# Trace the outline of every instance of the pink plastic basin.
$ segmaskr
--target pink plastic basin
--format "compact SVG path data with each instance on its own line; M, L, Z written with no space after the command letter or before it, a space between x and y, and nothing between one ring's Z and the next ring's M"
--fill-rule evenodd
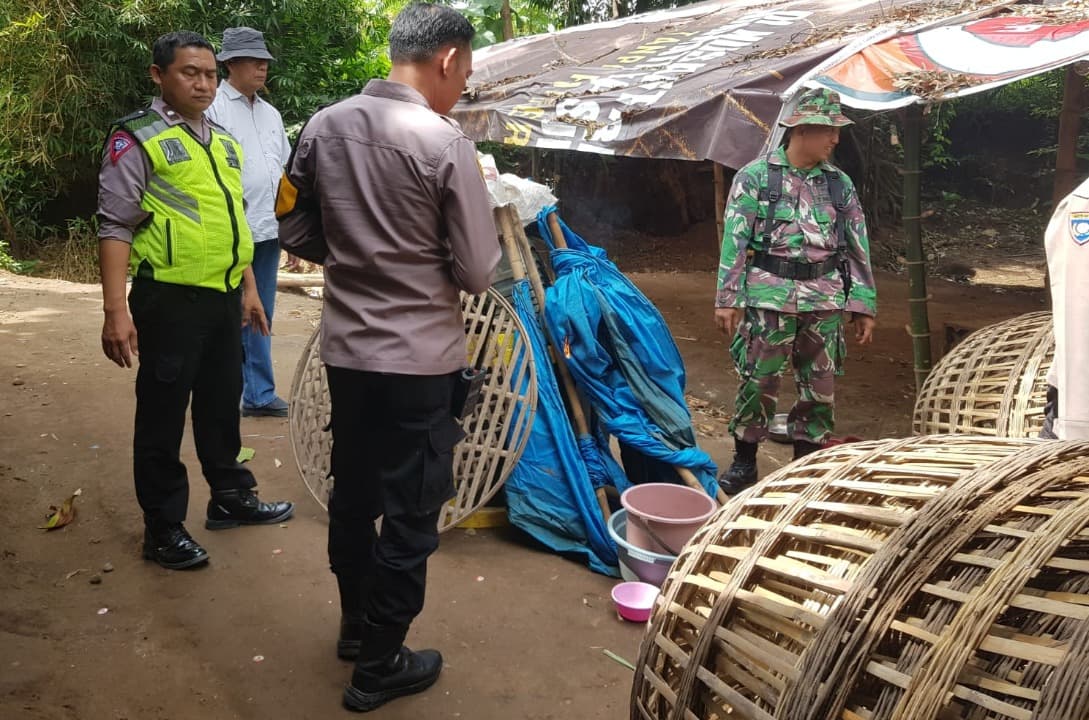
M628 512L626 539L630 544L648 551L677 555L685 544L718 508L716 501L703 492L684 485L661 483L648 483L631 487L621 495L621 503Z
M655 601L659 593L659 588L643 582L623 582L614 586L611 594L619 614L623 619L634 622L645 622L650 618Z

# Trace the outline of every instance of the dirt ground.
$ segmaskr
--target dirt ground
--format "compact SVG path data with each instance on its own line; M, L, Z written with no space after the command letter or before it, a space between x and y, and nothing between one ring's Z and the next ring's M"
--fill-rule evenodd
M182 454L191 471L190 529L212 556L209 566L192 572L169 572L140 559L141 523L130 480L134 371L116 368L101 355L98 339L101 321L98 287L0 275L0 718L106 720L308 719L345 716L339 694L351 668L333 654L338 615L335 586L325 561L325 519L297 475L284 419L243 419L244 444L257 450L252 464L264 497L294 500L297 516L286 525L210 532L201 523L207 495L188 436ZM395 702L373 715L379 718L626 718L632 672L603 654L605 648L634 662L643 628L618 620L608 596L613 581L535 547L516 530L454 530L446 535L430 566L428 604L409 636L410 645L439 647L448 661L439 683L425 694ZM621 255L617 262L661 309L686 360L694 419L704 447L720 464L730 457L723 433L735 390L723 339L710 324L714 275L691 269L715 267L711 234L653 241ZM913 392L905 278L884 271L878 275L880 310L877 340L865 349L851 343L846 376L839 385L839 431L871 438L909 434ZM943 322L976 327L1044 307L1042 290L931 281L930 317L939 353ZM279 388L286 394L297 358L317 319L319 303L299 293L279 294L273 347ZM50 505L57 505L79 487L77 520L61 531L38 530ZM766 473L788 461L788 447L769 443L761 451L761 468ZM648 256L670 271L646 272Z

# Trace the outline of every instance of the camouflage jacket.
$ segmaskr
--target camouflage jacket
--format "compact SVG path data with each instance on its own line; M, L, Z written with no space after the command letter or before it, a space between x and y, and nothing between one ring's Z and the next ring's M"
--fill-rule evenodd
M790 166L782 147L768 157L762 157L741 168L735 176L726 206L715 304L717 308L750 306L792 313L842 309L872 316L876 314L876 290L870 262L868 236L864 217L854 185L847 175L826 162L807 172ZM800 280L782 278L749 264L747 250L764 251L770 255L807 263L822 262L836 253L837 241L833 227L836 213L824 172L838 172L842 180L847 205L844 219L848 261L852 282L849 298L844 298L842 277L837 269L818 279ZM769 246L764 248L762 234L769 202L759 199L760 190L767 185L769 161L783 166L783 184Z

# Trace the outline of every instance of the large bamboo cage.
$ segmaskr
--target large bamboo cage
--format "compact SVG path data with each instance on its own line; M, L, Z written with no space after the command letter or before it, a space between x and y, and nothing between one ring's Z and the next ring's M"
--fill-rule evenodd
M958 433L1004 437L1037 437L1043 425L1047 375L1054 355L1054 342L1051 313L1036 311L976 331L959 344L936 365L928 376L916 400L913 424L915 435Z
M952 719L1085 720L1089 707L1089 443L944 435L857 443L828 448L784 468L719 510L685 547L670 571L647 627L635 673L630 716L633 720L916 720Z
M439 524L440 533L455 526L490 500L500 488L521 455L529 436L537 405L537 388L532 353L526 332L513 307L498 293L490 288L484 295L461 294L468 348L467 365L489 370L480 405L473 415L460 422L467 437L454 449L454 480L457 495L442 509ZM331 409L326 377L319 354L319 327L308 341L295 372L289 421L290 439L301 476L313 496L326 509L334 481L330 469L331 434L329 428Z

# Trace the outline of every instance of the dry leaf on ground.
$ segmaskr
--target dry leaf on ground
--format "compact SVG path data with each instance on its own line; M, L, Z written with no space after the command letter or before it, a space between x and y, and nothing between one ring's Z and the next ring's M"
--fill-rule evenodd
M65 500L61 507L50 506L50 513L47 517L46 523L38 528L42 529L51 530L65 526L73 521L75 517L75 509L74 504L75 498L81 494L81 489L77 489L69 498Z

